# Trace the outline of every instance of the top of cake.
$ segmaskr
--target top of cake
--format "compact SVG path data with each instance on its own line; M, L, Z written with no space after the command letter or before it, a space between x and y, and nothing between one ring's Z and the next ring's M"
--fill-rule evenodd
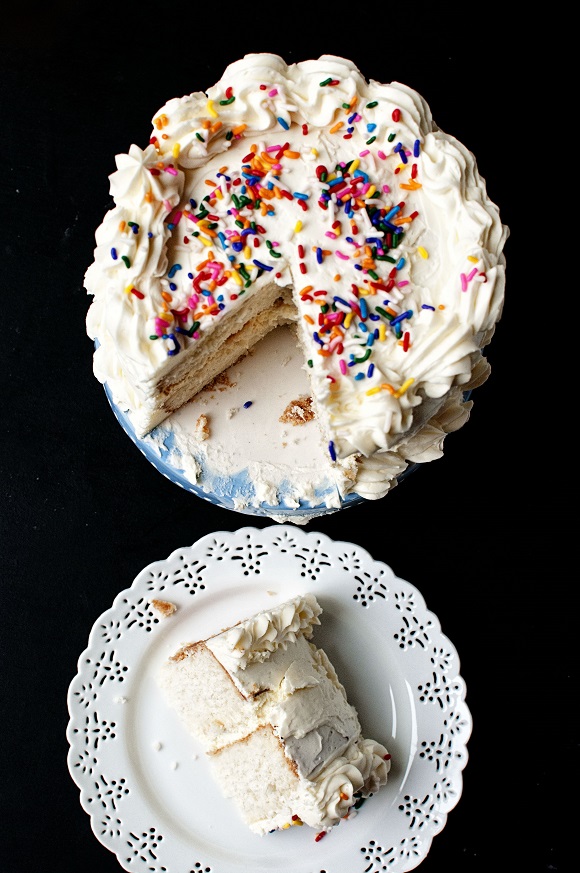
M94 371L143 431L155 424L149 399L160 378L225 319L236 318L249 299L271 284L293 289L298 336L305 355L315 408L332 460L356 454L367 458L405 445L465 389L486 379L488 369L482 354L502 313L505 278L504 244L509 232L489 198L472 153L458 140L438 128L424 99L406 84L367 81L352 61L330 55L289 65L276 54L251 54L228 66L219 82L207 90L171 100L154 115L151 142L117 157L109 187L115 203L96 232L95 260L86 273L85 284L93 299L87 318L87 333L98 342Z

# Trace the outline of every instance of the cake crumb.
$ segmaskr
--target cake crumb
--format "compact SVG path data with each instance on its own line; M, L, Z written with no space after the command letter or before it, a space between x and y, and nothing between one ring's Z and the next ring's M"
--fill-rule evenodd
M210 434L209 422L207 415L202 413L199 417L196 422L195 429L195 436L200 440L205 440L209 438Z
M150 605L154 607L163 617L167 617L173 614L177 609L176 605L170 602L164 600L156 599L150 599Z
M223 372L217 376L205 385L201 392L208 392L216 390L220 391L224 391L230 388L236 387L236 382L230 380L227 372Z
M122 696L118 696L114 698L114 702L118 704L124 704L127 702L127 698Z
M170 763L172 764L170 765L172 770L176 770L178 767L178 762L174 761Z
M280 422L289 423L294 426L303 424L314 419L315 415L312 402L312 397L308 396L304 396L290 402L286 407L279 419Z
M152 748L156 751L160 751L162 748L162 743L159 741L155 741L154 743L153 741Z

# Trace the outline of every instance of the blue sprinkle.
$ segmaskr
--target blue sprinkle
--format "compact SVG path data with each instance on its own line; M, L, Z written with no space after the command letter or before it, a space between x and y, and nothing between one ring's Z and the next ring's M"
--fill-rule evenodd
M388 221L392 218L400 211L401 207L398 205L396 205L385 215L383 220Z
M309 199L309 195L299 192L293 192L293 196L297 199L305 201Z
M330 456L332 460L332 461L336 461L336 454L333 441L329 441L328 448Z
M393 318L390 324L391 327L399 323L405 319L413 316L413 310L408 310Z
M117 260L118 258L117 252L115 248L112 248L111 251L111 255L113 259L113 260Z
M171 291L173 291L177 290L177 285L174 283L170 283L169 287Z
M377 125L374 123L368 123L367 126L367 130L370 134L371 133L376 129Z
M398 270L401 270L405 264L405 260L402 256L394 267Z
M428 309L434 311L435 309L436 308L432 306L427 304L422 304L422 309Z
M367 371L367 378L371 378L374 371L374 366L376 366L372 363L370 363L368 368Z
M243 408L245 409L249 408L252 404L252 401L247 401L243 404Z
M170 279L172 279L177 271L182 269L181 265L179 264L174 264L170 271L169 270L168 277Z
M274 268L271 266L266 265L256 259L253 260L254 265L263 270L270 271Z
M414 143L413 155L417 158L420 154L420 140L416 139Z
M282 117L278 117L277 120L281 126L284 130L288 130L289 129L289 125L287 123Z

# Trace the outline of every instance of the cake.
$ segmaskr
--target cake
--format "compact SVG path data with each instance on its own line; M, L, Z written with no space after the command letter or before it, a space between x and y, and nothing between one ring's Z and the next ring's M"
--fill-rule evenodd
M249 829L259 835L305 823L322 835L351 815L355 807L386 784L391 758L383 744L363 737L356 709L348 703L346 692L325 652L310 641L322 610L314 594L306 593L259 613L205 639L185 645L162 664L157 677L162 694L184 725L209 756L212 772L225 797L231 800Z
M289 65L274 53L249 54L228 66L219 82L206 90L170 100L153 116L150 143L117 156L109 187L114 203L97 229L94 260L85 273L85 287L91 298L86 329L95 346L93 372L129 417L138 437L147 435L278 326L291 326L308 375L309 402L331 465L349 470L339 486L371 499L383 496L408 465L441 457L444 438L467 422L473 401L470 393L488 379L490 368L484 352L502 315L505 286L505 242L509 233L489 195L472 152L453 136L439 129L423 96L404 83L368 81L351 60L330 55Z

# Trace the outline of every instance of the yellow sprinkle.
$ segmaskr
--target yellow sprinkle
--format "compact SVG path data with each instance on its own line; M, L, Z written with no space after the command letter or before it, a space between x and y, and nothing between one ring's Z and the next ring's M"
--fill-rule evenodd
M223 194L220 188L216 188L214 192L215 195L217 199L223 199Z
M478 263L479 260L480 259L474 256L468 256L468 260L474 263Z
M376 191L377 190L375 185L371 185L371 186L365 195L366 199L371 199Z
M238 285L242 286L243 282L237 271L234 271L231 276L231 277Z
M133 284L130 284L125 287L125 293L127 294L131 293L131 292L133 288Z
M373 395L380 392L382 390L380 386L377 386L370 389L369 389L365 392L367 396Z
M201 235L197 237L201 243L207 247L211 246L212 244L212 240L206 238Z
M214 118L218 118L218 114L216 111L213 106L213 100L208 100L207 105L207 110L210 116Z
M417 250L420 255L423 259L428 259L429 256L427 251L426 251L424 247L420 246L419 246Z
M379 341L384 341L386 337L386 326L383 321L379 325Z
M358 159L353 160L349 168L349 173L353 174L360 164L360 159L356 158Z
M172 151L173 157L176 158L179 156L180 150L180 144L176 142L173 146Z
M318 150L314 147L312 147L311 152L314 157L318 157Z
M282 829L287 829L291 827L290 823L286 823L282 825Z
M343 323L346 330L347 329L348 329L352 320L354 313L351 311L346 314L346 315Z
M297 233L301 231L303 224L304 223L300 220L298 220L295 225L294 230L295 233Z
M414 378L408 378L403 384L394 394L395 398L400 398L408 389L411 385L415 381Z
M164 320L170 324L173 320L173 316L169 313L163 312L158 316L163 320Z
M251 258L252 252L250 246L245 246L243 250L243 255L245 259L250 260Z

